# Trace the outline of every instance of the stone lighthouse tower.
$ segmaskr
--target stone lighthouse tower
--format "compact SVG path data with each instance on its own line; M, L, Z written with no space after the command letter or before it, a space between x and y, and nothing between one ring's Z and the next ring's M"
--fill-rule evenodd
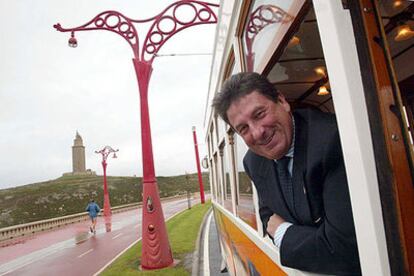
M76 136L74 140L74 144L72 147L72 152L73 172L74 174L79 173L85 173L86 171L85 156L85 146L84 148L82 137L78 134L80 133L76 132Z

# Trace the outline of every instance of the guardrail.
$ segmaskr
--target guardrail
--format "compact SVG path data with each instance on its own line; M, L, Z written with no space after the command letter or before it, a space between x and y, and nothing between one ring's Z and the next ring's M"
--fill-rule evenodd
M61 226L77 222L85 221L85 220L89 219L88 212L83 212L75 214L38 221L2 228L0 230L0 242L11 240L15 238L33 234L39 232L55 228L61 227ZM122 205L111 208L112 214L126 211L137 208L142 206L142 202ZM173 200L179 198L183 198L187 195L176 195L176 196L161 198L161 201L168 201ZM101 215L102 211L99 215Z

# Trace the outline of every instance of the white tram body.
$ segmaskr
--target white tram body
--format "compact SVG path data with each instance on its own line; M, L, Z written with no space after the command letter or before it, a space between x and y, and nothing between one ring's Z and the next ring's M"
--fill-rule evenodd
M211 193L223 257L231 275L305 275L309 273L282 266L279 259L279 252L268 237L263 237L261 223L258 213L258 200L254 187L244 172L242 161L247 148L243 141L232 128L219 118L211 107L211 101L228 76L243 71L253 71L267 76L277 89L283 93L293 107L308 105L336 114L348 179L360 258L363 275L414 275L414 189L413 180L414 40L414 1L347 0L221 0L208 96L205 113L205 141L208 146L207 162L209 166ZM402 26L409 26L401 35Z

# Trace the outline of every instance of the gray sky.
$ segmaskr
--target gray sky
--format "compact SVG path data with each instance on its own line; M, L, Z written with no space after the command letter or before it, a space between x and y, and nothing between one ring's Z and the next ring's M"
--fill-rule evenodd
M108 145L119 149L118 159L108 159L107 175L128 176L142 176L140 117L138 86L132 62L133 53L127 42L116 34L106 31L77 32L78 47L74 49L66 46L70 34L57 32L52 26L59 22L64 27L75 27L85 23L104 10L116 10L133 19L149 18L159 13L169 4L176 1L164 0L111 0L88 1L76 0L0 0L0 152L0 189L15 186L54 179L72 170L71 149L77 129L82 136L86 150L86 166L102 175L101 157L93 152ZM191 56L161 57L155 58L149 90L149 104L156 175L175 175L196 171L192 126L196 126L201 158L206 152L202 122L203 118L212 56L208 55ZM215 33L215 23L190 28L177 34L164 45L158 54L185 53L212 53ZM141 44L146 30L139 34Z

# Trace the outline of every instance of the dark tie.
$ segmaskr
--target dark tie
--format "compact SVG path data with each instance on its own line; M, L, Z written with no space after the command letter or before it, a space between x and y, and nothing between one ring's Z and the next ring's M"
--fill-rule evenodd
M288 169L288 167L291 157L286 156L277 161L277 171L279 179L280 186L284 197L290 211L294 211L294 205L293 192L292 179Z

